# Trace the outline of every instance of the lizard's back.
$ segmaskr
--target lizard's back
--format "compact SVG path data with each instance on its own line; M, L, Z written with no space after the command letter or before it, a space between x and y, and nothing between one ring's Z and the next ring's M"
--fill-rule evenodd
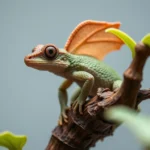
M92 57L83 55L71 55L71 57L75 57L69 62L71 62L70 67L68 69L69 71L85 71L93 75L94 77L94 84L93 88L91 92L91 95L94 95L97 90L98 87L108 88L112 89L113 83L118 80L122 81L121 80L120 76L118 75L116 71L115 71L109 66L102 61L96 59ZM84 82L79 82L81 81L74 80L78 85L82 87L82 86ZM73 70L72 69L73 67Z

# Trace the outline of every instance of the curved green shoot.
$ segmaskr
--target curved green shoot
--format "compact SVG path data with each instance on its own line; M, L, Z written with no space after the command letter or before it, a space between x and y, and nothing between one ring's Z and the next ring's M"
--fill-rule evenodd
M27 137L23 135L22 136L16 135L15 135L12 133L8 131L6 131L1 133L0 134L0 146L2 146L9 149L10 150L22 150L23 146L24 146L27 140Z
M124 106L121 106L117 107L113 107L109 109L106 112L106 117L108 120L115 121L121 123L123 123L134 133L141 143L143 145L146 147L150 148L150 117L145 116L138 114L139 113L135 111Z
M146 36L145 35L141 41L143 41L141 42L148 46L150 47L150 34L149 32Z
M132 54L132 58L136 57L135 56L135 48L136 42L128 35L124 32L118 29L112 28L110 28L104 31L107 32L111 33L115 35L123 41L130 49Z

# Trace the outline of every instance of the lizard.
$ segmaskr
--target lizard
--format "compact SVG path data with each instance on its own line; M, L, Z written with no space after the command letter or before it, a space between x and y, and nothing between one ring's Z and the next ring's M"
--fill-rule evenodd
M26 65L35 69L46 71L48 71L64 78L65 78L64 82L60 86L58 91L58 95L61 109L59 118L58 122L60 126L61 125L68 122L68 118L66 112L68 108L67 104L68 98L67 94L67 90L74 81L76 83L80 86L76 90L72 96L71 100L71 104L74 111L83 114L83 106L88 96L95 96L96 92L99 87L112 89L110 90L115 90L121 86L122 80L115 70L108 65L103 61L104 57L110 52L115 50L119 50L124 43L116 36L110 33L106 33L105 30L109 28L114 28L118 29L120 26L120 22L111 22L99 21L87 20L80 23L72 32L68 39L64 48L59 48L52 44L45 44L47 45L40 44L33 48L32 53L24 57L24 61Z

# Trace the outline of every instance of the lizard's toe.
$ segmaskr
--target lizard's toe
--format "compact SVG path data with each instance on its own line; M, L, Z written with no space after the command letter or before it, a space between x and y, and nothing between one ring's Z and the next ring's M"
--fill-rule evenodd
M74 101L74 103L72 105L73 110L74 112L79 111L80 114L83 114L83 104L79 101L78 100Z
M62 117L63 115L63 121L66 123L68 123L68 117L65 112L64 114L63 112Z
M64 119L67 119L68 117L64 111L62 114L62 115Z
M64 122L67 123L68 123L68 119L65 119L64 117Z
M58 125L62 126L63 122L62 124L62 117L60 116L58 121Z
M77 101L74 106L74 111L78 111L77 110L79 106L79 103Z
M80 103L79 108L79 113L82 114L83 114L83 107Z
M64 121L66 123L68 123L68 116L66 115L66 111L65 111L61 112L61 113L59 117L58 123L59 125L63 125Z

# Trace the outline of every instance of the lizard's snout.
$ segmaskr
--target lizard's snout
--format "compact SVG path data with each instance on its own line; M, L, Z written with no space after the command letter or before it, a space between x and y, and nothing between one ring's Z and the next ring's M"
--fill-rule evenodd
M29 62L31 58L31 56L27 55L29 56L25 56L24 61L24 63L28 66L29 66Z

